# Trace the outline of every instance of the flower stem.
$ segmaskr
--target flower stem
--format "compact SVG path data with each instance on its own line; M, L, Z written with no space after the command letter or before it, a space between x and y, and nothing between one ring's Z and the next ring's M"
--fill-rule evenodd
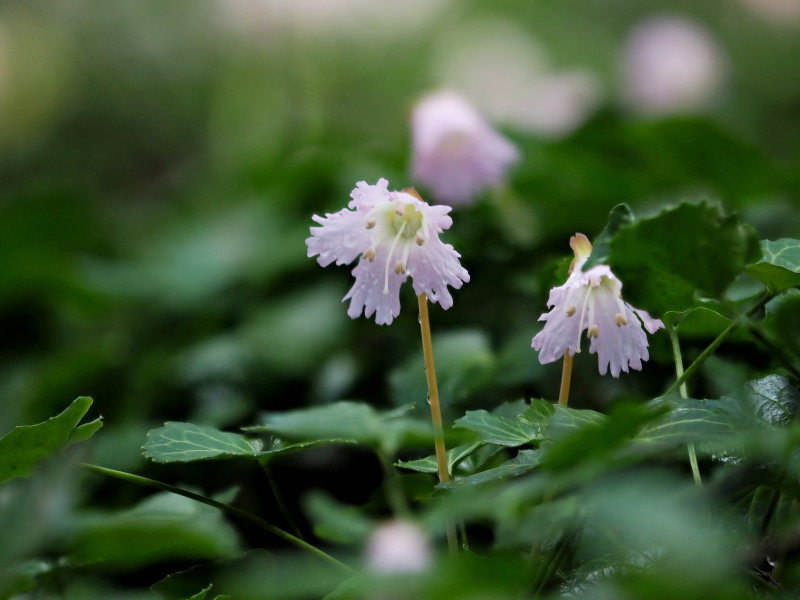
M82 462L83 467L93 472L120 479L133 483L165 491L188 498L215 508L259 527L297 547L313 554L324 561L340 570L349 574L353 573L352 569L328 554L295 536L246 511L191 491L155 480L129 473Z
M670 338L675 366L677 380L680 381L684 373L683 361L678 338L677 330L672 324L666 328ZM690 465L695 483L698 487L702 487L702 480L697 459L694 443L689 443L687 447L688 451ZM684 399L689 398L685 381L679 385L679 394Z
M570 390L573 357L570 353L569 349L565 349L561 385L559 395L558 403L564 406L568 405L569 394Z
M443 427L434 360L426 293L418 295L419 317L428 390L428 401L430 408L433 427L435 452L437 460L438 472L440 482L449 482L449 476ZM451 523L446 526L448 543L451 553L457 553L457 543L455 527Z

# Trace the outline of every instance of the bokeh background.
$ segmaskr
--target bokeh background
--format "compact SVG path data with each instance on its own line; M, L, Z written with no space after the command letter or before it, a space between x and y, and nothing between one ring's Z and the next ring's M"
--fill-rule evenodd
M445 411L452 416L519 398L556 396L561 369L540 366L529 343L576 230L596 237L613 206L625 201L641 216L677 200L710 198L754 225L762 238L798 237L800 219L800 4L797 0L609 1L313 0L83 1L4 1L0 11L0 431L50 418L77 395L91 395L106 425L81 456L104 465L194 485L210 491L247 479L247 472L147 465L139 453L146 431L168 420L188 420L227 429L254 422L258 414L354 397L384 407L425 401L414 294L404 289L401 315L390 328L348 318L340 301L352 281L347 267L321 269L305 252L311 215L342 209L356 181L386 177L395 190L418 184L411 177L409 116L415 101L441 87L458 90L519 147L522 156L503 186L454 211L454 225L445 240L455 245L472 277L447 313L434 306L432 317ZM20 554L57 553L74 546L81 516L128 504L144 492L90 478L49 475L5 487L0 499L12 513L25 492L50 500L22 511L40 527L25 529ZM344 501L365 501L380 476L379 466L353 449L294 458L276 466L276 477L294 506L310 486L325 485ZM575 406L603 410L618 399L657 396L673 369L664 332L654 337L646 370L616 379L598 376L593 356L576 361ZM698 393L720 394L749 373L730 378L740 350L734 342L702 372ZM716 332L700 326L683 340L690 359ZM119 588L142 585L113 570L106 578ZM346 483L354 464L367 477L359 487ZM255 489L249 503L263 502Z

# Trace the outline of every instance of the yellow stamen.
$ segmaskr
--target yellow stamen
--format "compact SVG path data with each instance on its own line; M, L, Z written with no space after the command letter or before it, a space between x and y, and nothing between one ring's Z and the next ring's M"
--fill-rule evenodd
M622 325L627 325L627 321L626 317L622 314L621 313L617 313L614 318L615 320L615 324L619 327L624 326Z
M590 327L589 328L587 334L589 338L597 338L599 335L599 326L595 324Z

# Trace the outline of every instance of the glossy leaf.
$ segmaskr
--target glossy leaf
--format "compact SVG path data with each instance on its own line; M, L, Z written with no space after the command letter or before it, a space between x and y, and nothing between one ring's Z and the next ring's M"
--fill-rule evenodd
M773 241L769 240L761 240L762 259L756 263L747 267L747 273L764 283L772 292L777 293L787 289L800 286L800 240L788 238L784 238Z

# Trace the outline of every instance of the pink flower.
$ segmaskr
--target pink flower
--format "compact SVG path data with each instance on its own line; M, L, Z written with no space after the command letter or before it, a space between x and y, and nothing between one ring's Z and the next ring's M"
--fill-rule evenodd
M624 100L633 109L643 114L656 115L698 112L712 105L719 97L727 76L727 63L723 51L711 33L698 23L682 17L661 16L649 18L637 25L630 34L625 46L621 62Z
M501 183L509 166L518 159L519 153L514 145L491 128L468 102L454 92L443 91L424 97L414 108L412 115L412 144L413 148L412 167L413 176L430 188L437 200L453 205L468 203L486 188Z
M399 520L385 523L381 525L373 531L368 541L366 552L367 566L372 572L383 574L420 573L426 571L431 564L433 559L430 543L423 530L412 522Z
M351 194L352 199L347 208L323 217L314 214L313 219L322 226L310 228L311 236L306 241L309 257L318 256L318 263L324 267L335 261L337 265L348 264L361 257L353 272L355 282L343 300L350 300L348 315L355 319L363 313L368 318L374 313L377 324L390 324L400 311L399 289L410 274L416 295L426 293L429 299L447 309L454 303L447 286L458 289L469 280L469 274L459 263L459 255L452 246L439 240L439 234L451 226L450 207L438 205L431 206L410 193L389 191L387 179L380 179L375 186L360 181Z
M551 290L548 303L552 310L542 315L539 320L545 321L545 327L533 338L532 347L539 352L539 359L542 364L553 362L562 357L568 349L572 356L580 351L582 333L585 329L590 340L589 352L598 354L599 373L604 376L610 367L612 376L617 377L631 368L641 370L643 361L648 359L648 340L642 326L651 334L664 327L660 320L652 318L647 312L633 307L621 298L622 284L607 265L597 265L585 271L581 269L589 257L592 247L585 235L578 233L569 240L575 255L569 276L566 283Z

